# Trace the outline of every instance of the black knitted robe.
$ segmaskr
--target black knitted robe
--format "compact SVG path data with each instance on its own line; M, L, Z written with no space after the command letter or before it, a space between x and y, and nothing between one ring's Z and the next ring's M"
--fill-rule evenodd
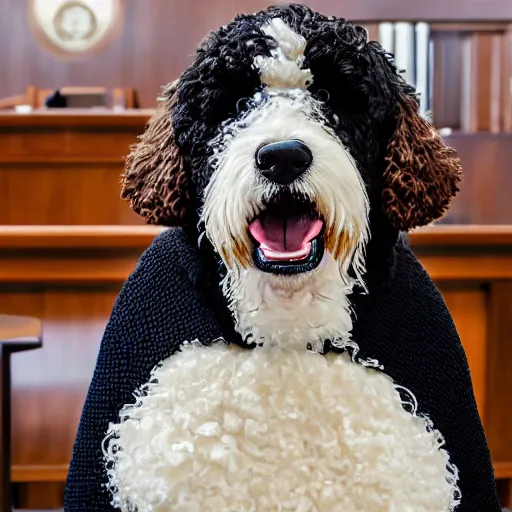
M219 337L236 341L230 315L220 296L216 271L210 260L181 229L170 229L157 237L143 255L119 294L104 334L96 366L81 418L66 485L65 512L105 512L113 510L105 484L107 480L102 459L102 443L109 423L117 420L122 406L133 401L133 391L147 381L154 366L175 352L183 341L197 339L206 344ZM500 510L495 490L493 471L484 433L475 403L466 357L450 315L440 294L403 239L398 237L390 253L391 265L375 266L369 276L369 294L354 297L356 316L352 338L359 344L361 357L377 358L394 380L412 391L418 400L420 412L426 412L446 439L446 448L459 472L459 483L462 499L456 512L496 512Z

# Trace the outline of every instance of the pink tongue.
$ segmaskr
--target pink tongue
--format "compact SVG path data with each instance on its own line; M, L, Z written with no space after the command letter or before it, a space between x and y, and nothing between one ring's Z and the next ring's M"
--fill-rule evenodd
M249 231L258 243L265 257L270 260L298 260L307 258L311 250L311 241L320 234L323 224L321 220L314 219L306 215L299 216L295 215L286 216L268 215L253 221L249 227Z

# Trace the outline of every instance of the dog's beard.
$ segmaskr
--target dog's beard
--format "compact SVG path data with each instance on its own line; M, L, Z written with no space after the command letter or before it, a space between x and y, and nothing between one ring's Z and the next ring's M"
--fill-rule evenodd
M283 308L301 301L300 295L309 293L314 301L325 301L324 292L313 285L316 278L329 267L329 280L335 279L339 284L335 296L346 296L356 283L364 287L365 249L369 235L368 222L369 204L364 184L353 159L330 128L323 122L319 104L305 90L291 93L270 93L266 101L255 101L242 119L223 127L222 132L212 143L215 153L211 161L214 171L205 193L203 219L207 236L223 260L228 272L223 289L238 323L244 317L249 324L250 308L261 308L257 302L244 300L249 292L265 288L265 293L260 293L262 301L270 289ZM289 197L301 198L310 202L323 222L324 260L319 268L304 273L292 275L279 275L265 274L256 268L254 260L255 242L249 231L250 222L263 213L267 206L283 193ZM305 174L288 186L282 187L262 178L255 164L255 153L262 143L297 138L307 144L313 155L313 163ZM244 331L252 326L239 325L239 330ZM350 326L344 321L345 330Z

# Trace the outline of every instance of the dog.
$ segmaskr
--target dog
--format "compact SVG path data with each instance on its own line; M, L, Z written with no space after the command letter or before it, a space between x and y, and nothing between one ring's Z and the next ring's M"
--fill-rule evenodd
M403 231L428 224L442 216L457 191L461 175L460 163L452 149L445 146L433 128L419 116L414 90L397 75L390 57L377 43L368 43L365 29L334 18L322 17L300 6L240 18L212 35L202 45L193 64L176 83L164 89L160 111L130 158L122 195L150 222L183 225L192 214L192 186L197 194L206 234L230 271L224 285L240 331L256 340L277 341L285 332L287 339L321 348L325 339L343 345L349 340L351 328L349 294L354 285L364 288L365 250L370 236L369 207L383 208L391 222ZM330 309L328 301L334 301L342 309ZM155 171L151 159L160 158ZM398 115L400 126L392 125ZM384 159L386 169L378 169ZM237 45L229 46L230 37ZM167 147L156 150L158 143Z
M419 115L419 101L414 88L403 80L390 54L369 39L364 28L339 18L320 15L304 5L289 5L238 17L206 37L185 73L163 89L157 110L127 159L121 195L148 222L186 231L220 268L218 287L227 307L238 342L181 340L178 350L156 363L148 381L135 390L135 400L123 406L116 421L110 422L102 448L112 505L125 511L359 511L434 512L478 509L464 500L473 490L457 447L454 461L434 418L421 413L416 393L403 382L354 335L363 318L386 318L370 307L370 316L359 318L358 304L378 296L373 283L394 288L393 274L401 272L395 260L402 232L430 224L443 216L459 188L462 172L456 152L446 145L432 125ZM485 440L475 419L475 436L487 465ZM415 374L422 361L395 360L396 366L409 365ZM420 318L420 314L408 314L411 305L404 304L404 317ZM446 314L438 295L432 302ZM496 498L491 485L484 493Z

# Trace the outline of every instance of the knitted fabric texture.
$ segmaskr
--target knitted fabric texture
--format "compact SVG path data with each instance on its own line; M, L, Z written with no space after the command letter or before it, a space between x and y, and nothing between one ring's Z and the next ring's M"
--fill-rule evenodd
M119 294L104 334L91 384L85 403L73 451L65 492L65 512L113 512L103 460L102 445L109 423L117 421L121 407L134 401L133 392L148 380L155 365L173 354L184 341L196 339L207 345L220 337L233 340L233 327L229 320L229 315L200 251L181 229L171 229L159 235L143 255ZM414 394L418 402L418 412L427 414L446 439L445 447L459 471L459 483L462 499L457 512L500 512L495 488L493 471L485 436L476 406L466 357L450 315L440 294L405 242L400 238L394 249L394 266L391 279L388 274L374 281L386 282L386 286L371 286L369 294L354 296L356 318L352 338L360 347L357 357L377 359L389 376Z

